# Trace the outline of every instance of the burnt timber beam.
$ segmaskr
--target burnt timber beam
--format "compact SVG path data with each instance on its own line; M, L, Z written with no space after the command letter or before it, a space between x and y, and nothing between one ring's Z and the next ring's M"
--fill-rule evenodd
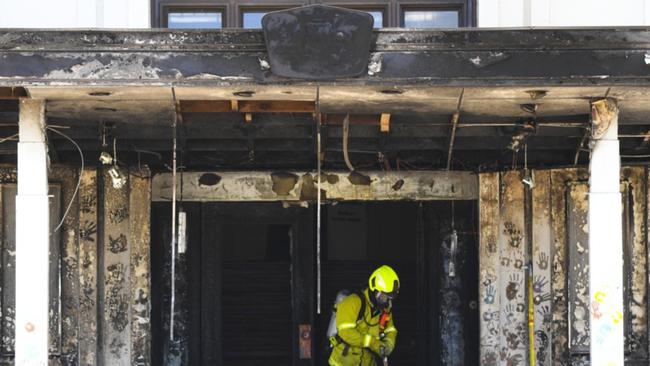
M381 72L354 78L321 81L320 85L451 85L455 86L566 85L650 85L650 74L644 58L650 48L650 30L643 28L603 28L599 29L557 29L491 30L483 29L441 30L375 30L371 56L374 60L381 60ZM82 30L60 31L4 30L0 32L0 86L79 85L117 86L136 85L187 85L224 86L261 84L270 85L314 85L303 80L278 77L260 65L267 57L262 31L240 30L225 30L216 32L165 30L131 31Z
M290 100L280 101L237 100L180 100L180 109L182 113L217 113L230 112L253 113L313 113L315 110L315 101L294 101Z
M321 174L321 184L324 199L329 200L469 200L478 198L478 176L470 172L436 172L325 172ZM255 172L189 172L184 174L183 185L176 188L183 191L183 200L191 201L316 201L317 174L313 172ZM172 194L172 173L163 173L154 176L152 183L152 201L170 201Z

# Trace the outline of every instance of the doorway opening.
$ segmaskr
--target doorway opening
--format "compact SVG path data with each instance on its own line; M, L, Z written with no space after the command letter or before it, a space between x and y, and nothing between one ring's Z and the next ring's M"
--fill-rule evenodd
M477 206L475 201L458 201L454 203L454 224L458 237L455 253L451 253L452 203L448 202L373 201L328 203L322 206L322 261L321 314L316 309L316 282L315 207L285 206L278 202L184 203L181 208L187 217L187 251L179 254L176 265L175 334L173 341L169 336L171 290L170 285L170 203L154 203L152 210L152 328L154 340L152 355L156 364L229 365L326 365L329 353L326 331L335 297L339 290L358 290L366 287L369 274L380 265L387 264L396 270L401 280L401 291L394 305L394 320L399 332L396 350L391 357L390 365L447 365L478 364L478 253L476 232ZM305 325L311 332L310 343L301 338ZM449 271L451 261L456 271L452 277Z

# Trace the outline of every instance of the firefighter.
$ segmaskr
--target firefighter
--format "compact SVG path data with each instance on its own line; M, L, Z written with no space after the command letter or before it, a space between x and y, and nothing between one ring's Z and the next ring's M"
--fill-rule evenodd
M361 292L351 294L341 301L336 307L336 322L337 334L330 339L333 347L329 360L329 364L335 366L378 366L387 363L387 358L395 348L397 332L392 317L392 302L398 294L400 285L399 279L395 271L387 265L383 265L374 271L369 278L369 286Z

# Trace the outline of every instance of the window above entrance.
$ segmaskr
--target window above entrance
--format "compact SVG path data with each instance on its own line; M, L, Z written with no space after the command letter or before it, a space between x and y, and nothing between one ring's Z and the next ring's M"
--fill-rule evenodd
M254 29L261 28L261 19L267 12L313 4L317 2L305 0L237 0L233 1L223 0L152 0L152 25L159 28L194 29L243 28ZM374 28L395 27L418 28L447 28L472 27L476 25L476 0L406 0L391 2L384 0L325 0L317 3L369 12L374 17Z

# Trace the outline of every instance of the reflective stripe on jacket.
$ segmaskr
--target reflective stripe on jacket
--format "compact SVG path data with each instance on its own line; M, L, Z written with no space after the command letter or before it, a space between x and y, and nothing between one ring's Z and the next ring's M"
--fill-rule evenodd
M335 366L377 366L376 359L376 355L368 347L373 339L379 339L380 335L379 323L381 312L373 314L372 306L368 296L368 288L363 293L366 302L365 313L362 319L357 321L361 307L361 300L357 294L351 294L338 304L336 312L337 329L338 335L343 341L338 343L333 349L329 360L329 364ZM384 332L385 336L384 340L390 342L394 346L396 341L397 329L395 328L391 314L390 319L386 325Z

